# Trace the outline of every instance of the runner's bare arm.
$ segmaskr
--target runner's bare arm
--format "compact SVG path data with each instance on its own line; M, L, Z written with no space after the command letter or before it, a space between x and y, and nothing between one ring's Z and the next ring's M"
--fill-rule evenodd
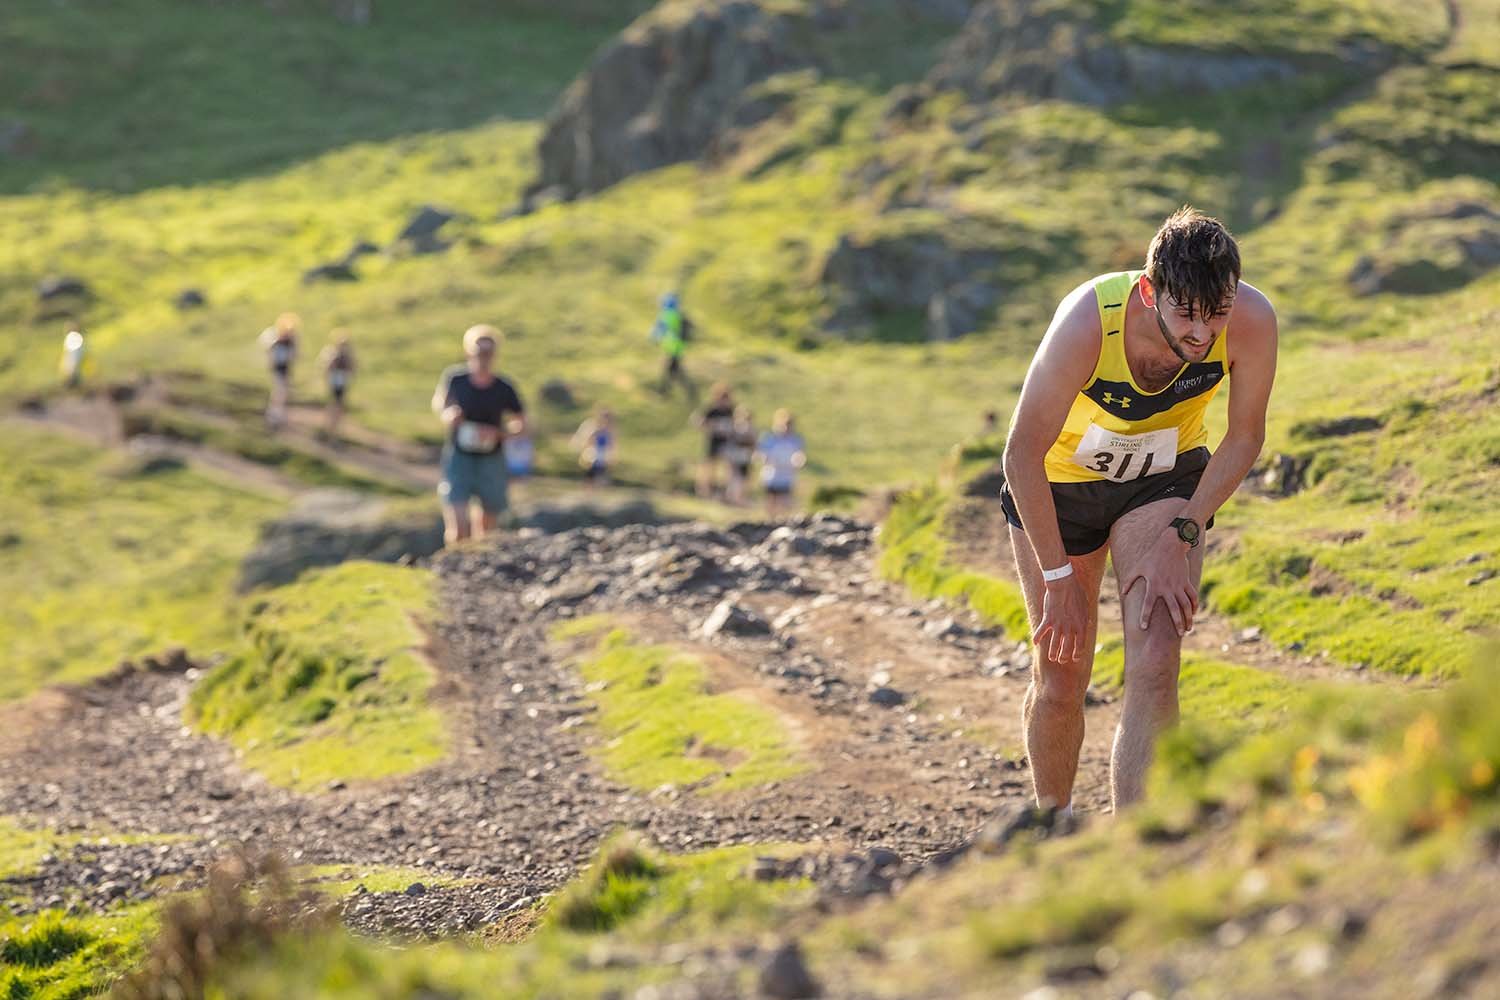
M1045 470L1044 457L1063 426L1072 403L1097 364L1102 338L1096 298L1091 286L1085 285L1074 291L1060 305L1027 374L1008 437L1003 463L1006 478L1030 543L1043 569L1055 569L1070 564L1060 534L1052 494ZM1039 618L1033 622L1032 640L1046 660L1053 663L1078 662L1084 649L1089 618L1088 597L1077 574L1047 582Z
M1263 293L1242 281L1231 318L1230 371L1227 432L1209 462L1190 501L1179 516L1205 524L1238 488L1257 460L1264 442L1266 415L1276 369L1278 341L1277 319L1273 308Z
M1060 433L1072 404L1097 365L1102 337L1097 301L1090 283L1073 290L1060 304L1027 373L1010 428L1003 458L1004 473L1028 538L1044 570L1060 567L1067 561L1044 464L1045 455Z

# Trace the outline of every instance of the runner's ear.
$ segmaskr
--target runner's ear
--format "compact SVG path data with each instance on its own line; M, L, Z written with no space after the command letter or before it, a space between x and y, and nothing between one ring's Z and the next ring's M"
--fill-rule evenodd
M1138 284L1143 304L1148 308L1153 308L1155 305L1156 294L1149 278L1143 273L1138 279Z

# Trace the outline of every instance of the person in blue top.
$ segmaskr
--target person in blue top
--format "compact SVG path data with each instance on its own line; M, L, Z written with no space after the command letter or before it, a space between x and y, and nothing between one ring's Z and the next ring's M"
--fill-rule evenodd
M805 442L796 431L792 414L786 409L778 409L774 415L772 429L761 436L756 451L762 462L762 480L766 495L767 515L773 519L784 517L791 513L797 474L806 464Z
M606 408L600 408L595 415L581 423L572 440L573 446L579 450L579 464L585 473L586 485L590 490L610 482L610 468L614 460L616 441L612 411Z
M683 369L682 362L688 341L692 338L693 324L682 310L680 298L676 292L669 292L662 296L658 313L650 335L652 341L660 346L664 356L664 367L658 390L663 396L669 391L673 382L680 382L690 399L697 400L698 393L696 385Z

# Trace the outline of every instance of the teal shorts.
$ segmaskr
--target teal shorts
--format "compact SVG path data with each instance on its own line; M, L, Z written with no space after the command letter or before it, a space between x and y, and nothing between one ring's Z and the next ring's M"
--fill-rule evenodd
M486 454L476 454L461 451L450 443L444 448L441 461L442 479L438 487L439 496L445 504L461 508L477 497L486 513L499 514L508 511L508 477L504 455L502 449Z

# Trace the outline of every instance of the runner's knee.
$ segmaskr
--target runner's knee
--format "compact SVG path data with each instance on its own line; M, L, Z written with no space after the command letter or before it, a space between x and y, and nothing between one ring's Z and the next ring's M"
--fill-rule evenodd
M1047 659L1039 652L1035 659L1036 683L1039 698L1056 703L1067 704L1082 703L1088 686L1092 668L1091 657L1082 658L1077 662L1059 662Z

